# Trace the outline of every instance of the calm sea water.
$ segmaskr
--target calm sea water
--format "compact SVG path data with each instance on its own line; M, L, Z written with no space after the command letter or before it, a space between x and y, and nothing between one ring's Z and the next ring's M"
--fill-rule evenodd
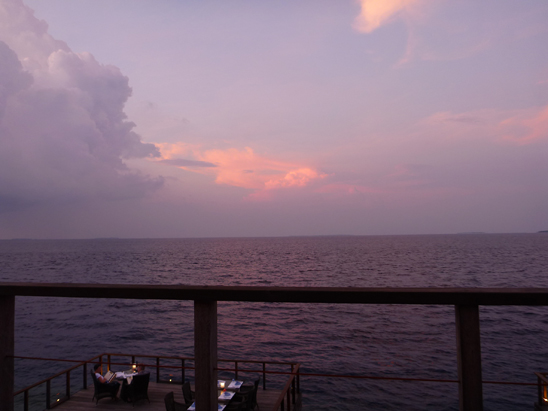
M473 235L208 239L108 239L61 241L0 241L0 281L139 284L384 287L548 287L548 234L483 234ZM219 303L219 357L302 362L304 372L445 379L457 379L453 307L436 306L326 305L247 303ZM190 302L35 298L18 297L16 301L16 355L53 358L86 359L102 352L129 352L164 355L193 356L193 308ZM548 307L480 307L483 380L526 382L536 382L534 371L548 371ZM458 410L458 387L454 383L403 382L302 377L303 408L313 410ZM536 397L536 387L485 384L484 389L485 409L498 411L531 410ZM20 388L67 365L16 359L16 386Z

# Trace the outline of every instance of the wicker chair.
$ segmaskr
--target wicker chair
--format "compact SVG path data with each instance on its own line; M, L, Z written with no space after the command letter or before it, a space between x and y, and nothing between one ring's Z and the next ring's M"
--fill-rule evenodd
M148 395L148 388L150 376L150 373L146 373L134 375L132 381L128 386L128 397L134 407L135 402L140 400L145 399L150 403Z
M224 409L224 411L241 411L245 409L246 403L243 401L238 402L238 401L231 400Z
M173 391L165 395L164 399L166 410L167 411L185 411L189 408L186 404L179 403L174 400L174 395Z
M95 398L97 406L99 399L107 398L116 399L117 393L120 385L102 383L98 381L94 371L92 369L91 374L94 386L94 394L92 398L92 402Z
M241 386L239 391L234 398L237 401L242 401L246 403L243 409L245 410L252 411L259 408L257 401L257 395L260 378L256 380L251 384L244 384Z
M195 395L193 391L191 389L190 382L186 381L182 386L182 391L184 400L186 405L189 406L194 402Z

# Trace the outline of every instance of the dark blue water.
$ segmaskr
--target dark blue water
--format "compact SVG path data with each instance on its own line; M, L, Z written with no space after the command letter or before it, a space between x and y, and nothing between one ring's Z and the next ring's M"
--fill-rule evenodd
M475 235L204 239L30 241L0 241L0 281L147 284L380 287L548 287L548 234L483 234ZM219 303L219 357L224 358L249 358L263 360L300 361L304 372L446 379L457 379L455 344L454 312L451 307L426 306L235 303ZM131 352L164 355L193 356L193 303L169 301L97 300L18 297L16 301L16 355L55 358L86 359L102 352ZM548 307L480 307L483 380L536 382L534 371L548 371ZM399 382L379 380L358 380L303 377L301 381L304 409L327 410L458 410L458 387L451 383ZM536 387L486 385L484 389L485 410L530 410L536 398ZM21 388L35 378L67 366L50 364L45 367L29 360L16 360L16 386Z

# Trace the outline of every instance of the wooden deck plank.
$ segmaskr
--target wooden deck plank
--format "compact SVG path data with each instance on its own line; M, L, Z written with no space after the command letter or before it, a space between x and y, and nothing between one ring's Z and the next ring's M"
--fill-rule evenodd
M164 396L171 391L174 391L175 401L184 403L181 386L182 385L174 384L149 382L148 392L150 403L145 400L141 400L134 405L120 401L114 401L110 399L103 399L99 401L97 405L92 400L94 391L92 385L86 390L82 390L72 395L71 399L55 407L57 411L87 411L118 410L155 411L165 411ZM281 390L270 389L266 390L259 388L257 395L257 401L261 411L274 411L273 407L281 392Z

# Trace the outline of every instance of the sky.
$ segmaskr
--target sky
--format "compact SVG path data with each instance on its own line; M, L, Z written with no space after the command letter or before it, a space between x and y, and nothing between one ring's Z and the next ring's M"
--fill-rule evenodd
M143 238L326 235L372 235L533 232L548 230L548 1L542 0L365 0L235 1L53 0L0 0L0 238Z

